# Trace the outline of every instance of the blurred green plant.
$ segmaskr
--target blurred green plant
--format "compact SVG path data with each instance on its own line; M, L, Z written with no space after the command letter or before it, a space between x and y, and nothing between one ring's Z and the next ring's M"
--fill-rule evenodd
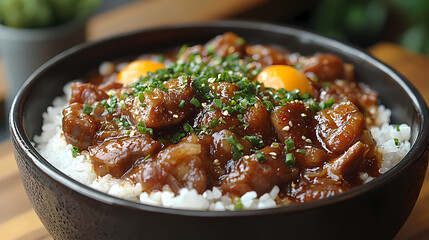
M101 0L0 0L0 24L16 28L36 28L47 27L62 24L71 21L75 19L84 18L90 15L101 2Z
M345 40L365 46L372 44L382 38L383 31L386 27L395 28L394 30L398 32L399 37L392 40L396 41L406 48L429 55L429 0L330 0L322 0L316 11L314 19L314 27L321 33L341 40ZM386 26L390 23L388 18L393 16L396 17L394 24L399 26Z
M423 53L429 56L429 0L392 0L392 2L396 7L399 10L407 17L407 23L409 27L404 31L399 40L400 44L409 49Z

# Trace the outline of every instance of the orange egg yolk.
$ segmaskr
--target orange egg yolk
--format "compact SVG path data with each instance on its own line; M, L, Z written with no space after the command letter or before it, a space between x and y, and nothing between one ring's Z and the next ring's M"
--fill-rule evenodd
M263 83L265 87L270 87L276 89L283 88L288 91L292 91L298 89L302 93L306 92L312 95L314 94L314 90L310 83L310 80L301 72L290 66L284 65L273 65L264 68L257 76L257 81Z
M119 72L117 79L118 82L123 84L125 85L129 85L134 82L136 81L141 77L146 77L148 72L155 72L156 70L164 68L166 66L162 63L148 60L137 60L130 63L124 68Z

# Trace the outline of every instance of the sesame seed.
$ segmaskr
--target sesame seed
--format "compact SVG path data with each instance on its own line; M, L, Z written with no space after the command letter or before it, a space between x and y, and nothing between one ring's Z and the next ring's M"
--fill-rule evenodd
M293 125L292 121L289 121L289 126L292 127L293 127Z
M244 158L246 160L250 159L250 156L246 155L242 158Z
M220 161L217 159L215 159L213 163L215 164L213 165L220 165Z
M307 115L304 113L301 114L302 117L306 117Z
M289 126L285 126L285 128L284 126L282 130L285 131L289 131L290 129L290 127Z
M268 153L272 156L277 156L277 153L273 152Z
M201 106L204 108L207 107L207 103L203 102L202 104L201 102Z
M222 112L222 115L227 116L228 116L229 112L226 110Z
M312 143L312 141L313 140L309 139L304 140L308 143Z
M176 118L176 120L179 116L177 114L173 114L173 118Z

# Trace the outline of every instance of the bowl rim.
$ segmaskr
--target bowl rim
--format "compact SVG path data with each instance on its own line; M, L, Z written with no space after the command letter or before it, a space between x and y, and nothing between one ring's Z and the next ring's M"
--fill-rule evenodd
M354 198L359 195L373 190L387 183L406 169L410 167L427 151L429 143L429 117L428 108L423 98L414 86L403 76L393 69L364 50L351 44L329 38L301 28L258 21L236 20L220 20L150 28L120 34L95 41L82 43L59 54L48 61L39 68L31 75L20 89L15 97L10 110L9 121L10 134L16 148L21 148L37 168L50 179L88 198L116 207L122 207L140 211L195 217L235 217L283 214L309 211L314 209L339 203ZM303 41L314 41L324 45L328 45L367 62L386 74L390 77L406 92L417 111L420 130L412 147L405 157L396 165L387 172L367 183L331 197L304 203L267 209L235 211L207 211L170 208L150 205L119 198L94 189L69 177L53 166L44 158L38 152L26 135L22 121L22 110L30 89L41 75L53 68L56 64L71 56L75 53L89 49L101 43L113 41L122 38L127 38L142 34L147 34L151 32L197 28L206 28L227 27L245 29L249 30L262 29L269 32L276 32L297 37Z

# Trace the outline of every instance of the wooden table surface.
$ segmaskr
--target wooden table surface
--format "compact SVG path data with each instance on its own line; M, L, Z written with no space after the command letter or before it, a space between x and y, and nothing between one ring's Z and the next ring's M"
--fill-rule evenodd
M94 17L89 21L89 39L93 40L120 33L147 27L225 18L232 16L242 10L256 6L265 0L237 0L233 1L225 0L210 1L190 0L156 0L139 1ZM13 154L12 145L8 139L0 144L0 239L52 239L41 223L31 206L27 198L21 182ZM408 78L419 90L427 102L429 102L429 58L406 50L392 43L380 43L371 47L369 51L383 61L392 66ZM406 223L394 239L429 239L429 174L427 174L422 190L414 209ZM4 70L0 60L0 86L5 86ZM0 87L0 99L4 98L8 88ZM201 9L197 11L192 11L193 14L188 14L189 9Z

